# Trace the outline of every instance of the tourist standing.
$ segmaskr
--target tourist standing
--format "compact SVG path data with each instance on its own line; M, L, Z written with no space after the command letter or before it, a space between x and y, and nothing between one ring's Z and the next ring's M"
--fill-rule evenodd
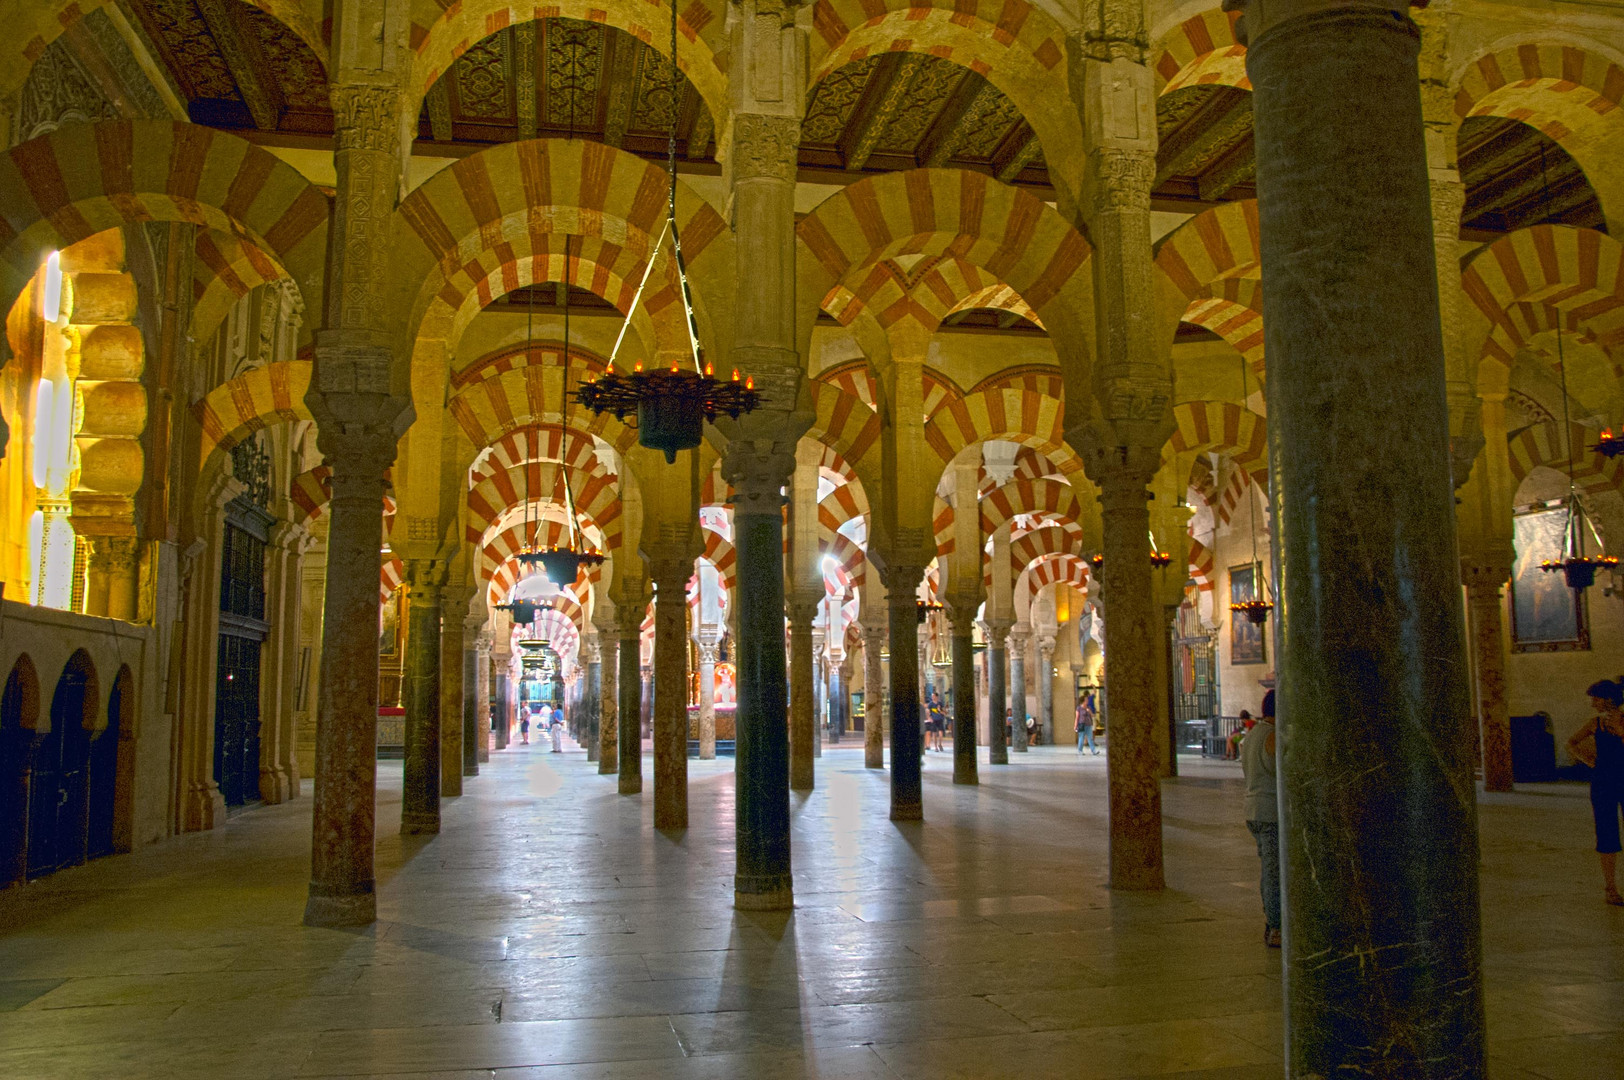
M1095 757L1099 753L1095 740L1095 711L1092 694L1082 696L1077 708L1076 716L1077 750L1081 754L1086 744Z
M1263 940L1268 947L1279 948L1281 943L1280 859L1274 711L1275 692L1271 689L1264 698L1261 721L1247 732L1241 743L1240 754L1245 782L1245 815L1247 827L1255 839L1261 864L1260 889L1266 922Z
M1587 691L1596 714L1568 742L1570 753L1592 769L1590 793L1596 840L1604 881L1606 903L1624 907L1616 881L1616 862L1621 849L1620 812L1624 804L1624 708L1624 685L1607 679L1592 684Z
M555 705L552 711L550 727L552 746L552 753L563 753L564 714L562 708Z

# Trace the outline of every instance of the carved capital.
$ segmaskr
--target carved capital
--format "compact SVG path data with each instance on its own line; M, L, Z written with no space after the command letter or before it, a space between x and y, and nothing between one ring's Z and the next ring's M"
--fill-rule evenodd
M1098 147L1090 153L1092 180L1092 209L1095 214L1134 211L1148 213L1156 171L1154 150L1111 147Z
M331 87L330 100L334 115L334 143L336 151L359 150L398 152L400 148L402 93L394 86L340 85Z
M446 584L448 567L444 560L432 559L410 559L405 562L405 579L410 588L409 603L439 607Z
M818 612L818 601L803 596L791 594L785 601L786 614L792 630L798 629L809 630Z
M139 546L137 539L132 536L98 536L91 539L90 565L97 570L115 576L128 575L134 571L138 562Z
M774 442L736 439L730 446L722 461L722 475L734 490L733 501L736 514L780 514L784 503L784 487L791 482L795 467L793 444L787 447Z
M801 140L801 123L799 117L743 113L733 116L732 129L732 146L728 161L734 182L753 179L774 179L793 183L796 176L799 145Z

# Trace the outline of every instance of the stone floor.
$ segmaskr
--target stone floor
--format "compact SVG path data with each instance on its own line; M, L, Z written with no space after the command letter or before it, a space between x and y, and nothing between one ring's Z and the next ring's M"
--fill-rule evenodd
M691 829L677 837L651 830L651 793L622 799L579 751L556 757L534 744L497 753L463 798L447 801L438 838L398 838L399 764L382 766L379 825L380 921L364 933L301 928L308 867L309 799L239 814L219 833L191 835L0 894L0 1075L9 1078L418 1076L529 1078L1049 1078L1158 1077L1196 1080L1259 1080L1281 1076L1280 955L1261 946L1255 855L1239 818L1241 784L1234 764L1190 761L1165 790L1168 890L1162 895L1113 895L1104 886L1105 760L1047 746L983 774L980 788L953 787L950 754L927 754L924 825L895 826L887 820L887 774L863 769L860 747L830 748L820 760L817 792L794 800L797 909L792 915L738 915L731 910L733 762L691 762ZM1483 800L1490 1031L1496 1080L1617 1080L1624 1075L1624 911L1602 905L1582 788L1549 788Z

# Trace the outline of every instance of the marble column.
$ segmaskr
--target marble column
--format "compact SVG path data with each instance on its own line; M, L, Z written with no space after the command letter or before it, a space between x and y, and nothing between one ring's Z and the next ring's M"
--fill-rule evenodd
M827 688L826 693L829 711L829 740L832 745L838 745L845 726L844 712L845 694L845 685L842 662L831 659L827 665Z
M817 612L816 603L797 596L790 599L786 605L789 624L789 668L790 690L789 738L790 744L790 786L792 790L808 791L814 788L813 744L817 737L814 709L814 675L812 622Z
M923 742L920 721L920 683L916 589L924 573L924 567L895 564L888 567L885 574L888 601L892 698L891 705L891 787L890 818L894 821L917 821L923 819L921 769Z
M312 880L303 921L316 927L372 923L376 910L374 872L376 710L378 698L378 596L384 476L412 414L395 353L399 328L388 325L388 293L392 282L390 228L402 177L402 95L393 65L405 42L397 38L377 44L351 24L354 11L335 12L330 100L334 115L335 195L327 246L326 309L315 337L313 372L305 400L317 424L317 443L331 472L313 815Z
M1008 640L1009 688L1013 717L1011 731L1012 749L1019 754L1029 752L1029 742L1025 722L1027 715L1027 648L1032 632L1024 625L1018 625L1011 630Z
M1053 668L1054 638L1044 637L1039 639L1036 671L1035 676L1038 681L1038 709L1037 722L1045 740L1051 745L1055 742L1053 711Z
M714 697L715 667L718 657L717 643L703 635L698 643L699 662L699 710L698 721L699 759L704 760L714 760L716 753L715 701Z
M885 703L884 690L884 662L882 651L888 638L888 630L884 627L865 627L863 632L865 680L864 697L864 743L866 768L884 768L884 733L882 715Z
M978 784L976 725L977 718L973 642L973 633L979 602L950 603L947 607L952 629L951 644L952 667L954 784Z
M269 806L299 795L299 782L293 702L299 644L302 583L301 555L310 540L305 528L282 521L272 526L266 551L265 612L270 629L261 648L261 750L258 785L262 801Z
M1509 567L1483 566L1472 568L1466 576L1467 600L1476 666L1482 766L1485 790L1502 792L1514 790L1508 706L1506 695L1505 642L1503 620L1503 590L1509 578Z
M825 713L826 667L823 649L823 631L815 628L811 636L811 648L813 665L811 702L812 714L811 748L814 760L822 758L824 731L827 725L824 720Z
M795 467L792 454L779 454L767 459L733 457L724 464L735 490L734 521L738 574L738 601L736 743L736 853L735 906L744 909L785 909L793 905L793 890L789 811L790 749L787 725L787 669L784 645L784 592L782 490Z
M579 654L583 673L578 692L577 714L580 718L580 734L578 738L586 748L588 763L599 761L599 710L601 699L601 662L597 634L582 635Z
M363 925L375 919L374 860L376 741L378 686L378 588L385 470L393 460L396 442L393 431L343 429L341 424L322 424L317 435L331 472L319 698L317 702L316 764L314 789L312 875L304 922L314 926Z
M642 717L641 625L646 608L643 602L621 604L617 613L620 638L618 672L618 792L623 795L640 794L643 788L642 763Z
M989 764L1008 764L1008 752L1004 723L1006 707L1010 707L1006 701L1006 676L1009 670L1006 648L1006 642L1012 625L1002 621L985 622L988 646L985 653L988 673Z
M479 632L476 647L476 680L475 687L477 712L476 723L476 749L477 763L488 763L490 750L492 727L491 704L491 683L492 651L491 626L488 622Z
M440 636L439 682L440 796L457 797L463 795L464 729L463 709L464 633L467 609L475 588L468 585L448 585L442 592L443 623Z
M1263 291L1268 295L1269 429L1281 607L1278 698L1284 894L1286 1069L1289 1076L1477 1077L1486 1075L1476 812L1469 686L1465 663L1448 412L1418 71L1419 36L1404 3L1298 1L1252 3L1239 26L1253 85ZM1121 662L1108 645L1113 680Z
M654 828L668 830L686 829L688 823L687 726L687 619L686 586L694 571L693 557L651 559L648 563L656 589L655 612L653 726L654 774Z
M614 625L600 625L599 639L600 675L598 774L603 775L619 775L619 714L617 706L619 681L619 642Z
M464 622L462 665L462 699L460 705L460 713L463 730L461 769L463 777L478 776L478 755L481 732L479 724L479 703L480 691L478 638L482 624L469 619Z
M497 667L493 675L495 682L492 704L491 726L495 750L504 750L508 747L511 734L514 705L511 695L512 686L510 682L507 655L493 654Z
M440 824L441 755L440 686L442 594L445 570L442 561L413 559L407 562L407 649L403 671L407 680L401 823L400 830L403 835L438 833Z

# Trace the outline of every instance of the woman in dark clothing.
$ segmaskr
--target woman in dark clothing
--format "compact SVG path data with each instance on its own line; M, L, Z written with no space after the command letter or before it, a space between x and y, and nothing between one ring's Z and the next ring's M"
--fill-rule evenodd
M1624 708L1624 684L1602 679L1587 690L1597 714L1569 739L1568 748L1574 757L1592 768L1591 796L1598 852L1604 877L1606 901L1611 905L1624 906L1624 897L1619 892L1616 881L1616 861L1621 848L1620 812L1624 805Z

